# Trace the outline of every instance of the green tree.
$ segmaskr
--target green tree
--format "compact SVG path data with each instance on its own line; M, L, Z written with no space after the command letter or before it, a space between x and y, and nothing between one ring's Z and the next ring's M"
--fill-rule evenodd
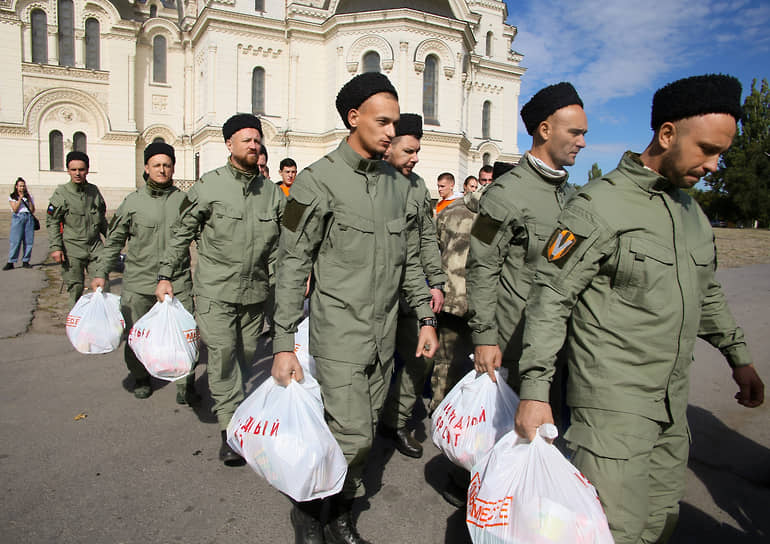
M763 226L770 224L770 87L766 79L762 80L761 86L757 88L756 79L752 81L751 92L745 99L743 107L744 113L736 136L731 147L721 158L718 170L705 178L705 182L716 195L712 202L712 206L718 204L726 218L750 225L756 220Z
M588 173L588 181L590 182L591 180L601 178L603 174L601 169L598 165L598 163L593 163L591 169Z

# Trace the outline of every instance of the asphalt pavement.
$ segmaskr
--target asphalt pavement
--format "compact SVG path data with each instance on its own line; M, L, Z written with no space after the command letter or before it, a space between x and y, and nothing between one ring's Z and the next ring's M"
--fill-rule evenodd
M72 348L64 333L46 334L28 332L36 307L36 294L47 282L40 266L48 242L39 235L32 260L35 269L0 272L0 414L0 475L0 543L292 543L288 500L247 467L227 468L218 461L219 431L212 415L204 364L198 367L196 387L205 399L196 409L175 405L175 388L155 381L157 389L148 400L136 400L130 390L132 383L123 362L123 348L106 355L81 355ZM770 542L770 430L767 404L753 411L739 406L732 397L737 389L719 353L699 341L692 373L690 420L693 442L680 523L674 543ZM426 449L420 461L403 457L385 440L376 440L366 479L366 497L356 503L360 533L374 543L469 543L462 511L455 510L439 496L450 466L426 436L430 424L423 409L416 419L416 435ZM770 264L718 272L739 323L744 327L761 376L769 383ZM249 392L270 373L270 344L265 339L250 370ZM8 239L0 239L0 256L7 253Z

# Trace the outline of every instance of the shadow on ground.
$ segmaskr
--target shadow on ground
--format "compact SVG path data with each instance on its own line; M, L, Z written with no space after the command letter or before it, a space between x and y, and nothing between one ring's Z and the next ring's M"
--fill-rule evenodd
M688 465L709 492L715 504L732 518L738 528L715 519L692 504L682 502L678 527L672 539L673 543L753 543L770 541L770 450L732 430L710 412L702 408L690 405L688 409L688 417L692 438L692 443Z

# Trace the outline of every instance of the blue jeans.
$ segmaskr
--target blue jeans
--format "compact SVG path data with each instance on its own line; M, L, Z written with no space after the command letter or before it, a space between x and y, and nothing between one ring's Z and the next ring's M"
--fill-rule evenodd
M13 213L9 239L10 247L8 261L10 263L16 263L23 242L24 247L24 251L22 259L23 262L29 262L31 257L32 248L34 240L34 226L31 213Z

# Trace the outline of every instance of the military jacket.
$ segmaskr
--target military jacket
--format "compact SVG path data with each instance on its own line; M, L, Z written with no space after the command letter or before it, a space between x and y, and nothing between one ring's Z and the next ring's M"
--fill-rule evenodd
M479 212L471 232L470 247L467 263L467 291L473 342L477 345L499 345L504 352L512 348L518 351L521 346L512 346L515 331L521 325L525 304L541 253L556 224L556 219L564 205L574 191L567 183L566 178L556 181L546 179L533 168L525 155L517 166L490 184L479 200Z
M468 306L466 292L466 262L469 249L471 228L476 215L465 203L473 198L470 193L462 199L458 199L449 205L436 219L436 226L443 268L448 276L444 287L445 297L442 311L460 317L465 317L468 311Z
M100 234L106 235L107 230L106 211L106 204L97 186L85 181L81 184L76 184L70 181L57 187L51 197L47 208L46 225L49 238L49 251L64 251L67 257L78 258L87 258L99 250L102 245Z
M285 197L276 185L258 174L239 171L228 162L226 165L207 173L191 187L180 206L179 218L172 228L173 232L160 263L159 274L174 278L184 269L190 243L194 238L198 239L198 259L194 279L194 292L198 295L228 303L255 304L265 301L268 297L276 254L280 223L285 203Z
M292 188L284 218L277 269L274 352L294 351L294 332L302 318L305 281L312 269L315 284L310 297L310 351L314 356L360 364L370 364L378 355L381 360L391 359L395 350L395 336L399 291L401 287L419 318L432 316L430 296L417 252L412 250L417 245L406 240L417 229L406 229L411 187L394 168L384 161L363 159L343 139L338 148L302 171Z
M411 197L409 201L409 208L407 215L409 222L414 221L419 233L417 240L419 245L417 249L425 276L430 286L446 282L446 275L442 269L441 258L437 241L436 227L432 215L432 204L429 192L423 179L414 173L410 173L408 179L411 184Z
M701 208L688 194L672 185L666 178L643 166L638 155L627 151L616 170L584 186L563 210L552 242L546 250L547 259L542 259L528 302L523 354L520 362L521 398L547 401L554 360L569 330L566 341L569 370L567 401L570 406L594 408L632 413L661 422L671 421L674 414L685 414L688 396L688 374L697 335L721 350L732 366L751 364L743 333L729 311L724 295L714 276L716 262L713 232Z
M97 261L94 276L106 277L116 262L122 248L126 245L126 258L123 276L123 289L140 294L150 295L155 292L160 262L172 233L172 227L179 216L179 212L185 193L173 186L163 189L153 189L147 184L125 198L110 221L108 235L104 244L104 248ZM190 270L190 256L189 251L183 255L181 264L174 269L174 274L171 278L174 293L192 290Z

